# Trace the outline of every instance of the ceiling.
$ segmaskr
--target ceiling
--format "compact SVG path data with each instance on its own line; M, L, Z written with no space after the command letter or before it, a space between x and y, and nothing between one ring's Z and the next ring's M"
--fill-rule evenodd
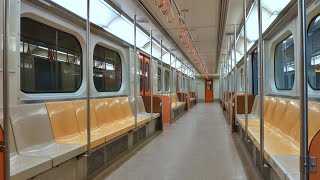
M222 63L224 60L228 50L228 46L233 44L234 36L235 31L239 32L242 27L243 21L243 0L203 0L199 1L189 0L171 0L178 6L173 6L174 21L172 23L168 22L167 17L161 13L161 10L157 7L156 2L160 3L160 0L106 0L112 2L132 18L136 14L138 19L147 19L147 21L139 24L143 29L148 30L152 29L155 38L164 40L164 45L173 51L173 53L183 60L192 60L194 66L198 66L192 58L189 51L181 41L178 32L178 26L179 20L177 11L180 11L190 35L194 43L209 76L216 76L220 71ZM262 0L263 13L263 29L266 29L290 0ZM249 13L247 21L248 30L247 31L247 38L248 48L257 38L257 8L254 0L247 0L247 13ZM236 44L237 62L243 55L243 46L244 38L241 32ZM159 27L153 23L154 19L157 24L161 26L163 31L158 31ZM218 27L225 24L225 28ZM223 8L225 3L227 8ZM220 54L216 53L220 50ZM219 41L222 43L218 45ZM222 36L218 36L220 33Z
M218 14L219 0L204 0L196 2L192 0L176 0L177 5L181 13L193 41L208 73L209 74L214 74L216 62L217 33L217 27L219 23ZM173 6L174 18L175 16L174 22L170 23L167 21L167 17L163 15L158 7L156 6L155 1L145 0L141 0L141 1L165 29L186 54L190 57L187 49L180 40L178 33L178 16L177 9Z
M222 0L203 0L200 2L195 3L195 1L191 0L175 0L180 11L183 11L182 16L188 29L192 39L194 43L206 69L208 74L215 74L216 66L217 33L219 22L219 2ZM152 15L169 35L171 37L164 37L163 33L158 32L154 31L154 35L159 37L157 38L166 40L172 38L175 43L179 46L187 57L193 61L190 54L188 50L180 40L178 33L178 22L179 22L177 10L174 6L173 8L174 16L174 20L171 24L167 21L167 17L162 14L160 10L156 5L154 0L138 0ZM120 1L114 0L110 0L119 7L130 16L137 15L139 19L143 18L150 19L135 5L134 0L124 0ZM149 23L143 23L138 25L142 26L146 30L151 28L154 30L158 29ZM175 53L180 54L177 50ZM195 66L197 64L194 62Z

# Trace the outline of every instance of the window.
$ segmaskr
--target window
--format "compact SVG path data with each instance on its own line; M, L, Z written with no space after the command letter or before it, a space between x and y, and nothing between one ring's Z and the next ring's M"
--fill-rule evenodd
M294 43L293 36L291 35L276 46L275 53L275 61L274 65L275 77L275 83L278 90L291 90L293 86L295 77L295 70L294 49Z
M140 69L139 73L140 79L140 92L142 92L143 88L143 62L140 58Z
M185 77L183 75L182 81L182 85L181 88L182 86L182 91L185 91Z
M159 92L162 91L162 87L161 74L161 68L158 68L158 76L157 74L158 82L158 90Z
M148 92L149 90L149 63L146 63L145 66L145 91Z
M319 44L320 36L320 16L317 16L312 20L308 30L307 44L307 48L308 72L308 76L310 87L316 90L320 90L320 42Z
M177 70L176 73L176 92L177 92L181 91L179 89L179 74Z
M82 56L81 47L79 41L72 35L56 29L49 26L26 17L21 17L21 34L20 51L21 91L28 93L53 93L72 92L76 92L80 87L82 79Z
M244 71L242 67L240 70L240 90L243 91L244 91L245 84L243 83L245 82L244 77Z
M169 91L170 87L169 86L170 79L170 75L169 71L165 71L165 91Z
M122 82L122 70L121 59L119 53L115 51L111 50L100 45L96 45L94 49L93 58L93 75L94 83L95 87L98 92L116 92L120 90Z

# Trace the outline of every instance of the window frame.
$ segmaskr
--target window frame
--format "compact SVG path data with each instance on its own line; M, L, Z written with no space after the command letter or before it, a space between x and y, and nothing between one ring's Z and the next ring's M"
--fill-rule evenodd
M309 31L311 25L314 21L316 19L319 17L320 19L320 14L318 14L314 16L310 21L308 25L308 27L306 32L308 35ZM320 91L320 87L318 88L314 88L310 82L309 74L309 70L307 73L308 84L313 91ZM307 70L309 66L309 64L308 66L309 62L307 65ZM308 49L308 43L306 48ZM307 52L309 51L306 52L307 56L308 57L308 56ZM307 35L307 39L308 41L308 37ZM308 58L306 59L308 60Z
M283 88L279 89L277 84L276 77L276 52L277 46L281 44L283 41L287 39L288 39L291 35L293 39L293 43L295 44L294 37L292 33L290 32L291 33L287 36L277 43L274 49L274 55L273 62L274 60L273 68L274 80L275 86L278 91L290 91L294 88L296 76L296 69L294 71L295 71L294 75L295 75L294 79L291 90L290 88ZM295 63L296 63L295 54L294 55L294 60L295 68L296 68L296 64ZM295 51L295 45L294 47L294 53Z
M157 77L158 83L157 81L158 84L157 89L158 87L158 92L161 92L163 88L162 79L161 80L162 71L160 67L157 67ZM159 78L160 80L160 86L161 84L160 88L161 87L159 90ZM159 75L159 70L160 72L160 78Z
M144 79L145 83L144 89L147 94L147 92L150 93L150 88L151 90L150 85L150 62L146 61L145 60L145 65L144 69L148 71L147 73L145 72L144 73L148 75L144 77L146 78ZM146 87L146 82L148 83Z
M20 91L26 94L60 94L64 93L66 94L75 93L80 90L81 87L83 83L83 79L84 74L83 67L84 60L83 56L82 47L80 42L78 38L73 34L69 32L64 31L40 21L30 17L24 16L20 16L20 23L21 25L22 19L27 19L35 22L36 23L46 27L50 28L59 34L59 32L66 34L73 37L76 41L79 47L79 51L80 55L79 57L80 61L80 75L79 84L75 90L73 91L55 91L57 90L50 91L44 92L46 91L29 92L24 90L23 91L21 85L22 81L21 74L21 52L19 52L19 75L20 73L19 80L19 87ZM20 31L19 29L20 34L19 49L20 47L20 43L27 43L20 40L25 39L27 40L29 38L23 37L22 36L22 29L20 25ZM31 42L33 42L37 45L44 43L39 41L32 39Z
M239 69L240 79L240 89L238 89L242 92L243 92L245 88L244 89L245 84L244 69L244 67L242 67Z
M170 90L170 71L166 70L164 70L164 88L165 92L171 91ZM166 81L166 74L168 74L168 81ZM167 85L166 87L166 82L168 82L168 89L166 89Z
M94 51L97 46L99 46L104 49L104 56L106 50L113 51L113 53L117 53L118 56L120 61L120 65L121 75L120 74L121 79L119 89L118 89L115 91L109 91L103 90L105 91L99 91L96 87L94 79L94 68L95 68L92 62L92 74L93 72L92 77L93 85L95 89L98 93L116 93L120 91L122 87L123 83L123 67L122 69L123 64L123 60L120 53L119 52L100 43L98 43L94 45L91 58L92 58L93 63L94 61ZM105 63L107 62L105 58L104 64ZM104 71L107 69L102 70Z

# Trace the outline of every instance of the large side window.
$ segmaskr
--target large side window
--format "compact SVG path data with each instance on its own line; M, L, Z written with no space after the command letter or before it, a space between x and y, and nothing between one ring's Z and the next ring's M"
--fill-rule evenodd
M116 92L120 90L122 82L122 70L121 59L119 53L115 51L111 50L100 45L96 45L94 49L93 60L93 73L94 83L95 87L98 92Z
M162 87L161 74L161 68L158 68L157 76L158 80L158 90L159 92L162 91Z
M293 86L295 77L295 70L294 49L294 43L293 36L291 35L276 46L275 53L274 71L275 73L275 83L278 90L291 90Z
M183 87L183 91L187 90L186 89L186 79L184 75L183 78L183 85L182 83Z
M169 91L170 88L169 87L170 78L169 80L170 76L170 75L169 71L165 71L165 76L164 74L165 78L164 81L165 79L165 91Z
M320 16L316 16L311 22L308 30L307 45L307 50L308 70L308 76L310 87L316 90L320 90Z
M21 17L21 31L20 54L20 66L21 82L20 86L22 91L26 93L52 93L75 92L80 88L82 77L82 53L80 44L76 37L72 35L26 17Z
M140 64L139 74L140 78L140 92L142 92L143 88L143 63L142 59L139 60Z
M145 91L147 91L148 93L149 89L149 63L146 63L145 66Z
M244 84L245 81L244 80L244 71L242 67L240 70L240 90L243 91L244 91L245 82Z

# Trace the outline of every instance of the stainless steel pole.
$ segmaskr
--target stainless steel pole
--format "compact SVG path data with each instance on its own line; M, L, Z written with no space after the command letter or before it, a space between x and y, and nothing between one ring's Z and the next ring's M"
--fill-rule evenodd
M136 28L137 24L136 19L136 15L134 15L134 51L133 49L134 58L133 56L134 62L134 117L135 124L134 126L136 131L137 127L137 56L136 39Z
M183 66L184 64L182 59L181 61L181 66L180 71L181 75L180 80L180 92L184 92L182 91L184 90L182 84L183 86Z
M229 67L228 53L229 49L229 45L228 43L227 53L225 57L227 72L226 81L227 79L227 85L226 83L227 87L226 86L227 90L227 104L226 102L227 106L227 111L229 111L229 100L230 96L229 89L229 71L230 65Z
M171 96L172 92L172 87L173 79L173 75L171 63L172 63L172 59L171 48L169 54L170 52L170 69L171 77L169 81L169 96ZM171 115L171 108L172 110L171 97L170 99L170 117Z
M162 112L164 112L164 108L163 104L164 100L163 94L164 96L164 92L165 86L163 78L164 79L163 63L163 42L161 38L160 43L161 49L160 52L161 57L160 55L161 71L161 78L162 86L161 90L162 94L161 96L162 106L161 110L162 108Z
M261 161L260 168L261 172L262 172L264 165L264 68L263 50L262 23L262 9L261 0L258 0L258 8L259 34L259 38L258 42L259 46L258 51L259 55L260 67L259 65L260 75L260 82L259 86L260 92L260 163Z
M227 47L226 61L227 63L226 62L227 66L227 105L228 109L227 107L227 112L229 112L229 107L230 109L229 105L230 97L230 81L229 76L230 68L229 55L229 51L230 45L228 42Z
M9 1L7 0L3 0L3 121L4 141L4 153L5 157L4 162L4 176L5 180L9 180L10 178L10 164L9 133L9 85L9 81L8 52L8 23Z
M175 94L177 94L178 88L177 87L180 85L178 84L179 82L177 75L178 71L177 68L176 64L177 66L176 61L177 63L177 58L175 55L175 65L176 79L176 85L175 83L176 87L175 89L176 89ZM175 106L177 106L177 99L175 102Z
M188 79L187 84L188 88L187 86L187 92L190 93L190 67L188 67L188 73L187 75Z
M160 56L161 54L160 58L161 70L161 80L162 86L161 91L162 95L163 95L165 91L163 90L165 89L164 76L163 61L163 42L161 38L160 43L161 48L160 51Z
M171 93L175 92L173 91L174 89L174 71L175 69L171 66L173 65L173 61L172 63L171 61L172 65L169 65L172 67L171 70L171 81L172 79L171 87L172 89L171 88ZM174 62L175 64L176 60L175 56L173 56L174 60Z
M153 60L153 45L152 41L153 37L153 32L151 29L150 34L150 62L151 66L150 70L151 68L150 76L152 77L150 77L152 82L151 83L150 93L151 111L151 121L153 118L153 75L152 71L153 67L152 68Z
M237 74L236 76L237 72L237 63L236 58L237 58L236 54L236 50L237 36L237 32L236 23L234 26L234 62L235 66L234 71L234 88L235 104L234 103L235 111L235 117L237 114Z
M306 4L305 0L298 0L298 11L299 33L299 39L300 51L299 56L300 78L300 135L300 180L309 180L309 167L308 132L308 84L307 67L306 44Z
M243 7L244 25L244 59L245 77L245 138L248 142L249 141L248 138L248 73L247 56L247 37L246 28L247 14L246 16L247 7L246 0L243 0Z
M223 106L225 106L226 98L226 69L225 56L223 59Z
M230 90L228 91L232 92L230 94L229 104L230 108L232 108L232 104L233 102L232 98L233 88L234 83L231 81L233 69L232 62L232 37L230 34L229 39L229 49L228 53L229 57L230 68L229 73L229 80L230 78L229 82L230 86L229 84L230 87L229 88ZM232 123L231 126L232 128ZM234 79L233 80L234 82ZM231 120L230 121L231 123Z
M91 56L90 53L90 44L91 39L90 32L90 0L87 0L87 10L86 29L86 47L87 63L87 155L90 156L91 152L90 126L90 118L91 120L90 113L90 81L91 77L89 71L90 73L91 66L89 66L93 63L90 63Z

